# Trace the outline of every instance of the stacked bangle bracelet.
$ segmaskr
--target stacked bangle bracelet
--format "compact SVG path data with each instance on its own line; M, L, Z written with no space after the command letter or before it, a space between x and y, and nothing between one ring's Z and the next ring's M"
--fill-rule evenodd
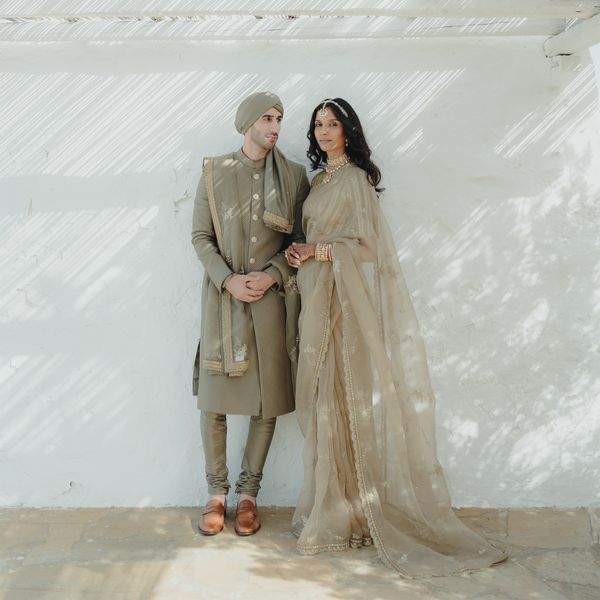
M315 259L318 261L327 261L332 262L332 243L317 243L315 251Z

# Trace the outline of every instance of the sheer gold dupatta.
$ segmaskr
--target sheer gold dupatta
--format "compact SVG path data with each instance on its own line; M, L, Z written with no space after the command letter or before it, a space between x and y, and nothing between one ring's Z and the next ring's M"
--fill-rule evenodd
M370 543L371 537L383 562L408 577L439 576L488 566L503 559L505 555L467 527L453 514L443 472L437 460L434 413L435 402L430 383L423 341L396 254L392 235L379 209L377 197L361 171L353 166L345 176L347 181L333 188L327 202L308 202L305 206L319 226L316 240L307 232L308 241L334 241L333 263L306 262L297 276L303 303L300 327L300 352L296 394L297 413L305 438L304 452L305 478L293 522L299 550L307 554ZM371 254L366 263L364 242L370 240ZM329 219L333 235L325 240ZM328 188L322 185L318 194L328 193Z

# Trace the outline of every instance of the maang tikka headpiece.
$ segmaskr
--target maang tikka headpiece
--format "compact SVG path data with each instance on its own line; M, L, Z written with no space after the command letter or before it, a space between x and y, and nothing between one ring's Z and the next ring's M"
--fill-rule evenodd
M328 104L332 104L339 108L339 109L346 118L348 118L348 114L346 110L338 103L332 99L325 99L323 102L322 106L318 113L321 118L323 118L327 115L326 106Z

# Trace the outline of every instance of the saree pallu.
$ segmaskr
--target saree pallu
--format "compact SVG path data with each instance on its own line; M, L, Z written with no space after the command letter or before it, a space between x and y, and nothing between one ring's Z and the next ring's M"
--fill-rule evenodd
M293 519L293 529L298 538L298 550L305 555L374 543L382 562L407 577L441 576L485 567L505 559L505 555L461 522L452 510L444 473L437 459L435 428L435 400L429 378L425 350L417 321L396 254L393 237L379 207L378 199L363 170L348 164L327 185L317 182L304 204L304 225L308 242L333 242L333 263L309 260L300 267L297 279L302 301L296 397L297 416L304 435L304 482Z

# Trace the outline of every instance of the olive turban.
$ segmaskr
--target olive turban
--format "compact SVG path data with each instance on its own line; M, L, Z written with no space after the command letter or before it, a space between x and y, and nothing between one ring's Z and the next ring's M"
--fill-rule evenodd
M237 110L235 121L235 127L239 133L244 134L264 112L273 107L283 114L284 111L282 103L278 96L270 92L257 92L246 97L240 104Z

